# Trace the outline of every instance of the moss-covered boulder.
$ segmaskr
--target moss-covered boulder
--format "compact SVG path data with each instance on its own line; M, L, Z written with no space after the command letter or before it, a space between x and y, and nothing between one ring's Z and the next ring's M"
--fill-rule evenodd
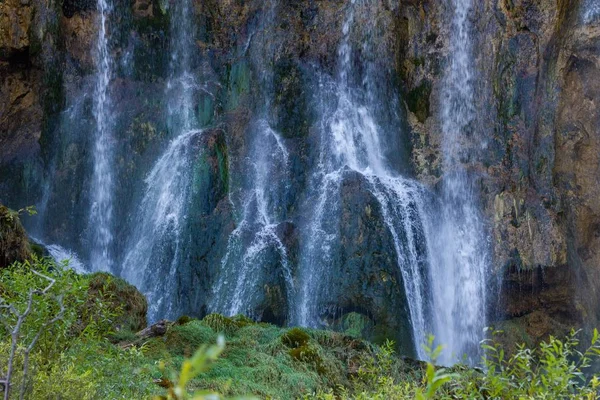
M100 301L107 302L116 316L115 330L120 331L129 331L136 332L145 328L147 324L147 314L148 306L146 298L139 290L122 279L118 278L106 273L96 273L90 278L88 293L88 302L85 307L91 308L93 302Z
M31 248L25 231L20 221L18 213L0 204L0 269L5 268L13 263L17 261L22 262L30 258L32 254Z

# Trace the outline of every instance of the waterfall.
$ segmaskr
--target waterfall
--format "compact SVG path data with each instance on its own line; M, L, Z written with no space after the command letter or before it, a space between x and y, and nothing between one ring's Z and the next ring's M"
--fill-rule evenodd
M443 178L441 205L442 212L441 221L432 221L428 229L433 242L431 253L431 272L434 318L434 331L437 342L447 346L440 362L452 364L466 354L470 362L475 362L486 321L486 270L489 262L484 223L478 209L478 199L471 178L463 164L470 161L470 137L475 134L476 100L473 87L474 73L469 17L472 7L471 0L452 0L453 18L451 28L450 58L443 83L442 99L443 163L445 174Z
M321 114L319 124L321 146L318 166L313 178L312 191L317 193L316 206L306 234L300 262L300 284L295 318L297 324L305 326L319 326L319 305L327 296L328 275L332 272L330 268L333 248L339 239L338 222L334 220L340 213L340 188L347 171L357 171L368 183L369 189L380 205L384 221L393 238L398 267L404 282L416 352L419 358L425 357L421 348L428 331L426 274L427 270L427 256L422 245L426 240L422 223L422 208L425 191L415 182L402 177L390 167L383 146L384 141L383 130L375 117L376 97L369 72L372 68L368 64L356 69L353 63L351 36L353 30L358 24L355 20L358 13L363 20L370 20L373 13L378 11L376 4L354 0L349 3L345 20L342 27L342 39L338 51L338 72L334 80L321 75L319 97ZM362 51L366 52L373 51L369 47L372 43L366 42ZM359 76L358 70L366 70L367 76ZM371 40L375 36L372 31L365 36Z
M259 108L257 117L251 123L247 134L250 139L250 147L244 169L249 174L243 189L240 203L232 199L233 207L241 210L241 218L228 240L227 252L222 259L219 278L213 289L213 299L210 309L229 315L243 314L252 315L251 308L258 294L262 290L261 273L263 266L275 265L268 262L269 257L276 256L275 264L279 266L285 283L286 298L293 298L294 286L288 252L278 232L278 228L284 220L284 199L289 187L289 153L281 136L272 128L267 115L271 105L273 72L267 66L272 64L273 55L269 50L269 34L275 22L277 1L269 1L254 32L250 34L250 38L245 50L251 50L253 64L258 72L264 106Z
M181 260L182 235L186 220L186 212L189 204L190 184L192 169L191 161L194 150L193 140L202 132L196 129L184 133L173 140L145 180L146 189L136 221L136 227L123 262L123 277L136 286L149 298L149 318L152 322L159 318L176 317L177 310L173 306L173 295L176 291L176 279L177 269Z
M264 260L269 256L269 250L274 249L278 257L284 276L288 298L292 295L293 285L287 251L277 232L280 222L276 209L281 203L281 194L285 189L285 176L277 179L284 184L274 182L272 170L287 171L289 155L279 135L271 128L266 120L260 119L252 131L253 143L249 159L249 170L251 175L242 200L242 218L229 238L227 252L222 260L220 278L213 291L214 302L212 309L230 315L242 313L251 314L250 307L257 291L263 282L259 281L262 265L271 265Z
M111 249L113 241L113 161L113 141L110 111L109 86L111 77L111 62L107 31L108 19L111 9L107 0L98 0L97 5L99 16L99 29L95 52L97 68L94 96L93 114L96 121L93 154L94 160L92 181L90 186L91 208L89 220L89 229L91 233L90 248L90 267L96 271L112 271L112 258Z
M179 311L176 306L178 278L177 269L187 255L183 254L184 234L187 224L187 213L189 208L194 155L201 150L196 147L203 130L194 127L195 123L193 96L195 91L208 91L197 82L192 70L191 55L194 49L192 14L192 6L189 0L173 3L171 22L171 50L170 75L166 87L165 95L168 100L168 110L167 114L169 130L175 135L146 178L144 194L132 224L133 229L128 240L123 261L122 275L141 290L149 298L149 320L154 321L160 318L176 318Z

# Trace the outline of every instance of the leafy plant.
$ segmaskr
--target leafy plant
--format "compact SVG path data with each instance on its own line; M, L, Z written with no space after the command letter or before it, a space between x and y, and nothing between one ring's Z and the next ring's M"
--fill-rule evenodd
M31 261L18 262L0 272L0 337L8 338L8 343L0 338L0 344L7 348L7 352L0 354L0 365L7 366L0 373L4 399L8 399L13 388L19 388L19 398L22 399L32 393L36 375L50 374L56 363L73 343L74 338L85 340L94 339L99 340L110 332L113 320L120 311L112 308L105 302L88 302L89 278L77 274L64 266L57 265L50 259L39 259L34 256Z
M218 360L225 347L225 338L221 335L217 339L217 344L210 346L204 345L199 348L191 358L183 361L179 374L171 376L172 380L161 379L159 383L167 388L167 395L155 399L178 400L216 400L223 399L222 395L209 391L197 391L193 393L188 393L188 386L193 379L210 368L213 363ZM163 362L160 368L164 371L165 367ZM250 397L245 400L252 400Z

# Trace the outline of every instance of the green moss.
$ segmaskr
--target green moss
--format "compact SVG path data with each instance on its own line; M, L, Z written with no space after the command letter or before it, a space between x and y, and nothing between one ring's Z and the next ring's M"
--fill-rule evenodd
M32 254L28 239L25 231L20 221L18 212L13 211L0 204L0 269L5 268L15 262L22 262L31 258Z
M184 325L190 322L195 320L195 319L186 315L183 315L178 318L176 322L176 325Z
M164 339L160 338L157 340L164 340L165 345L170 354L179 355L191 355L199 347L204 344L214 343L217 338L217 334L212 329L202 322L197 320L195 320L183 325L174 325L167 333Z
M239 106L244 95L248 93L250 89L250 70L246 61L242 60L234 64L228 68L228 89L227 110L233 110Z
M208 314L202 321L202 323L216 332L224 333L225 334L230 335L236 332L240 328L245 325L244 323L222 315L220 314Z
M308 102L308 96L305 89L304 79L302 71L296 62L290 59L282 59L275 65L274 72L274 93L276 94L274 100L274 111L275 127L285 138L294 138L307 136L313 118L310 112Z
M217 158L219 174L220 178L220 193L223 195L227 195L229 188L229 164L227 144L225 139L222 135L217 138L217 142L215 148Z
M304 330L300 328L296 327L291 329L284 334L281 338L282 343L287 346L291 348L297 348L301 347L306 346L310 339L310 335Z
M120 315L116 322L116 326L117 330L127 330L136 332L146 327L147 301L145 297L135 287L124 280L105 273L96 273L91 276L89 284L88 295L89 301L95 301L99 299L109 302L114 310L119 311ZM89 303L86 307L91 308Z
M344 315L341 319L341 323L340 330L347 335L355 337L361 337L366 338L370 336L371 331L373 327L373 322L366 316L356 312L352 312Z
M203 94L200 98L198 105L198 121L201 126L205 126L209 125L212 121L214 116L214 101L212 96L207 94Z

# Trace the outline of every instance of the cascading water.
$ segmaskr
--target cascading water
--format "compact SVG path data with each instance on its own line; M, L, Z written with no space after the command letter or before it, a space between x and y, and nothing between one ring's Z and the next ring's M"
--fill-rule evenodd
M270 88L273 77L272 71L264 66L272 64L268 38L269 30L273 27L277 2L271 0L266 6L259 25L254 33L250 35L251 40L245 48L253 53L253 62L258 72L264 97L264 109L259 109L259 117L252 123L248 133L251 141L246 170L251 171L244 187L240 207L233 202L235 207L241 209L241 220L229 238L227 252L222 260L219 279L213 290L212 309L229 315L244 314L252 314L251 307L254 300L261 287L260 270L263 265L270 265L265 259L276 256L275 264L280 266L284 281L287 298L293 298L294 286L287 251L278 232L278 228L284 219L283 203L289 180L288 172L289 155L282 138L271 126L266 116L271 105Z
M160 158L146 179L146 190L140 207L140 211L136 221L138 224L131 240L131 244L123 262L124 267L123 276L146 294L150 304L149 317L152 321L159 317L168 316L172 317L177 310L173 308L172 297L178 264L181 259L182 232L186 222L186 213L189 200L191 167L191 155L194 151L193 140L201 131L190 130L172 141L167 150Z
M167 149L159 159L145 180L146 188L137 214L133 222L134 228L128 241L124 258L122 275L146 294L149 301L149 320L177 317L176 297L177 289L177 269L185 256L182 252L190 198L193 154L199 151L195 145L203 130L193 128L195 123L192 97L195 91L204 89L197 81L192 71L190 55L194 48L192 14L192 6L189 0L173 3L171 30L172 38L171 44L172 52L170 67L170 75L165 94L168 99L168 122L169 130L176 133L176 137L171 141Z
M432 238L431 251L431 274L434 317L434 331L437 341L447 347L441 358L441 363L452 363L467 355L469 362L477 362L477 356L486 321L486 275L488 256L485 227L478 209L478 200L469 175L463 164L470 161L469 137L474 134L475 117L474 70L471 45L469 15L472 9L471 0L452 0L453 16L449 66L445 74L442 100L443 160L444 172L441 203L442 215L441 222L432 220L428 229Z
M260 119L254 129L254 142L249 159L251 171L249 185L246 189L242 207L242 219L230 237L227 252L222 261L220 279L213 292L214 300L213 309L231 315L242 313L250 313L249 308L259 285L259 271L264 262L265 257L269 257L269 250L274 249L278 256L286 284L287 295L292 296L293 286L287 251L277 232L280 222L277 217L276 207L280 204L282 186L272 182L271 169L283 171L287 170L288 153L279 136L269 125L267 121Z
M93 155L94 159L93 174L90 188L91 208L89 220L90 242L90 267L96 271L108 271L112 270L113 212L113 140L110 113L109 88L111 77L111 62L107 28L109 15L111 10L107 0L98 0L97 5L99 17L99 27L95 53L97 68L93 111L96 124L95 128L94 147Z
M376 119L373 107L377 105L373 100L376 96L369 76L358 77L357 70L371 71L369 64L355 69L353 63L351 37L357 13L361 13L361 19L370 20L370 13L376 13L378 5L370 2L351 1L348 6L341 44L338 51L338 73L334 82L322 75L320 85L320 120L321 144L319 165L313 179L312 190L318 194L317 206L307 232L300 262L300 280L299 297L295 318L297 324L305 326L319 326L319 305L327 296L328 276L332 250L339 239L339 225L335 218L340 212L340 187L347 171L355 171L366 179L371 192L379 202L385 223L393 238L397 261L404 283L411 321L413 337L418 357L425 358L420 344L424 343L428 328L426 309L428 304L426 283L427 261L425 240L422 223L421 206L424 202L425 193L417 183L403 178L389 166L383 147L383 132ZM373 41L374 34L370 31L365 37ZM368 41L362 51L369 52Z

